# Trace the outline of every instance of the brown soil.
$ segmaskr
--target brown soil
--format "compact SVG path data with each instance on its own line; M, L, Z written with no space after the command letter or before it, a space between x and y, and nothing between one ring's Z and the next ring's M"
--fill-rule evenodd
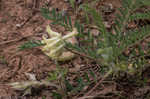
M22 99L26 98L37 99L42 99L43 96L46 96L46 99L52 99L51 96L51 92L50 88L42 88L36 93L30 96L26 97L21 97L21 93L20 91L16 91L9 86L7 84L11 82L16 82L29 80L29 78L24 74L27 73L32 73L36 76L37 80L45 79L50 71L56 70L55 69L55 65L53 61L52 61L45 55L41 52L40 48L26 49L28 50L19 51L18 48L19 46L27 41L32 40L41 40L41 36L45 34L46 34L45 27L51 22L48 20L44 19L40 12L40 8L46 5L45 4L49 5L49 9L56 8L58 8L58 10L63 10L70 9L70 4L66 2L63 2L66 0L0 0L0 99L3 95L6 99L8 99L8 97L14 99ZM106 84L106 88L104 85L103 91L101 91L102 96L105 96L107 94L117 93L117 91L120 91L122 95L127 96L131 99L147 99L142 97L140 93L140 92L147 91L142 94L142 95L147 94L150 90L150 86L146 86L146 88L141 88L135 89L138 87L131 87L124 81L123 80L124 84L112 83ZM72 64L76 67L80 65L88 66L85 64L87 64L91 63L84 60L84 61L79 57L77 57L77 58L70 62L68 62L61 65L64 66L71 68ZM109 3L110 3L116 8L120 6L120 4L119 0L107 0L102 4ZM59 27L53 27L54 30L64 32L65 30ZM110 98L105 97L101 99L122 99L115 96L114 96ZM131 96L137 96L142 98L135 98ZM74 19L74 15L71 15L73 20ZM135 90L139 91L136 94ZM109 15L112 17L113 19L113 15ZM113 20L109 20L110 22ZM89 67L84 67L87 68ZM128 88L125 87L127 86ZM133 94L135 95L130 95Z

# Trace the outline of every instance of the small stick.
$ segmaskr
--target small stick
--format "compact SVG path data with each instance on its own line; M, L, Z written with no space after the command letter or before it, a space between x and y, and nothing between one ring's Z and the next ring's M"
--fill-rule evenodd
M19 41L27 38L32 36L34 35L28 35L30 36L21 37L17 39L6 41L0 43L0 45L2 45L10 43Z
M110 69L99 82L90 90L83 96L84 97L88 96L88 95L96 89L96 87L98 87L102 82L103 81L111 74L113 70L111 69ZM82 99L82 97L81 98Z
M8 40L10 41L5 41L1 43L0 44L1 45L2 45L14 42L19 41L25 38L18 38L20 39Z

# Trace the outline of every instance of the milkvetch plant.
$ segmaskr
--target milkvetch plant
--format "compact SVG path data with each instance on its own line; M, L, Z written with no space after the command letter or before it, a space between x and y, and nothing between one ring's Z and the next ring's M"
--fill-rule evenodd
M71 17L66 15L62 15L62 13L58 12L54 9L51 11L47 10L49 9L43 8L41 9L42 15L47 19L52 20L51 24L55 25L59 25L63 27L68 31L73 31L63 36L62 34L52 31L50 27L48 25L47 27L47 31L50 37L50 38L43 37L43 40L40 42L43 44L42 49L43 52L53 60L59 61L63 61L72 59L75 55L73 51L79 52L81 56L88 56L94 61L101 66L98 67L102 70L101 75L104 70L104 75L100 81L89 91L87 93L85 96L89 95L96 87L98 87L101 82L110 75L112 74L117 75L120 73L124 72L131 75L132 74L136 73L138 69L145 67L146 60L143 54L140 54L140 57L133 58L134 54L127 56L123 55L125 51L133 48L138 45L139 45L139 43L145 39L150 36L150 26L146 25L141 27L137 25L137 28L128 29L128 25L129 23L134 21L148 19L150 15L149 11L142 13L135 13L137 9L148 4L149 0L122 0L122 7L118 8L119 13L117 15L116 13L116 18L114 21L114 25L112 25L112 31L108 31L103 21L103 18L97 10L89 5L90 4L84 4L80 6L80 7L85 14L87 16L83 16L88 19L84 21L89 21L91 22L86 22L84 23L82 19L80 22L75 22L74 27L71 21ZM85 80L79 79L79 87L75 90L80 91L85 86L91 84L91 82L88 76L87 74L85 79L89 82L85 84ZM98 37L94 37L90 31L93 26L100 32L97 36ZM66 88L68 87L69 91L72 91L74 94L74 88L67 79L66 81ZM70 39L74 38L78 33L79 40L79 44L74 44ZM66 47L72 50L72 52L69 52L66 48L65 50ZM94 78L96 74L92 73L92 77ZM53 75L54 77L58 75ZM95 1L99 1L97 0L92 0ZM142 49L141 52L143 52ZM72 28L75 27L77 28Z

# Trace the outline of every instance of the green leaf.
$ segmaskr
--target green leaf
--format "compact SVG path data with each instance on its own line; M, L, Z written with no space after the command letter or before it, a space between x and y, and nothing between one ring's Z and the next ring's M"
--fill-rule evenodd
M54 9L52 9L51 13L53 17L53 18L55 21L57 17L56 14L56 10Z
M90 83L90 79L87 72L85 72L85 79L86 79L88 83Z
M43 44L39 41L29 41L27 42L17 48L19 48L19 50L29 49L40 46L41 46L45 45Z
M149 19L150 17L150 10L149 12L141 13L136 13L130 16L130 21L142 19L142 20L145 19Z
M53 98L54 99L62 99L62 95L56 92L52 92Z
M67 26L68 24L68 19L66 15L64 18L64 21Z
M65 82L66 88L68 92L73 90L74 89L72 85L70 84L68 80L65 80Z
M93 18L93 22L96 23L94 24L98 26L100 31L104 34L106 34L106 30L107 31L103 23L103 20L101 15L98 15L100 14L96 11L97 10L90 7L86 4L84 5L81 6L81 7L87 14L91 14Z
M71 4L72 8L75 8L75 0L69 0L70 4Z
M72 23L70 15L68 18L69 24L72 30Z
M98 81L97 80L96 74L91 70L89 71L91 76L94 78L94 82Z
M144 5L149 6L150 4L150 0L141 0L141 1Z
M48 80L51 81L57 80L58 74L56 70L55 72L49 73L49 75Z
M109 48L99 49L97 50L97 54L102 56L103 57L105 61L107 61L111 59L113 55L113 51L112 47L107 47Z
M41 8L41 13L43 17L49 20L53 19L52 18L50 15L50 11L46 8Z
M78 85L76 89L77 91L81 91L84 87L86 85L81 77L80 77L77 79Z

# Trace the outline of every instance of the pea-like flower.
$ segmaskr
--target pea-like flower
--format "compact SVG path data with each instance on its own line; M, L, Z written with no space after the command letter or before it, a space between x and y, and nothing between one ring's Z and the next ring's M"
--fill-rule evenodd
M68 42L72 43L72 44L76 43L74 41L75 37L78 33L75 27L72 32L67 34L67 35L62 36L60 33L52 31L50 27L51 26L47 26L46 32L47 31L49 36L51 37L47 39L47 38L43 36L43 38L42 43L45 44L43 48L42 49L43 52L47 55L53 60L62 61L64 61L72 59L75 55L71 52L67 51L64 47L65 47L65 41Z

